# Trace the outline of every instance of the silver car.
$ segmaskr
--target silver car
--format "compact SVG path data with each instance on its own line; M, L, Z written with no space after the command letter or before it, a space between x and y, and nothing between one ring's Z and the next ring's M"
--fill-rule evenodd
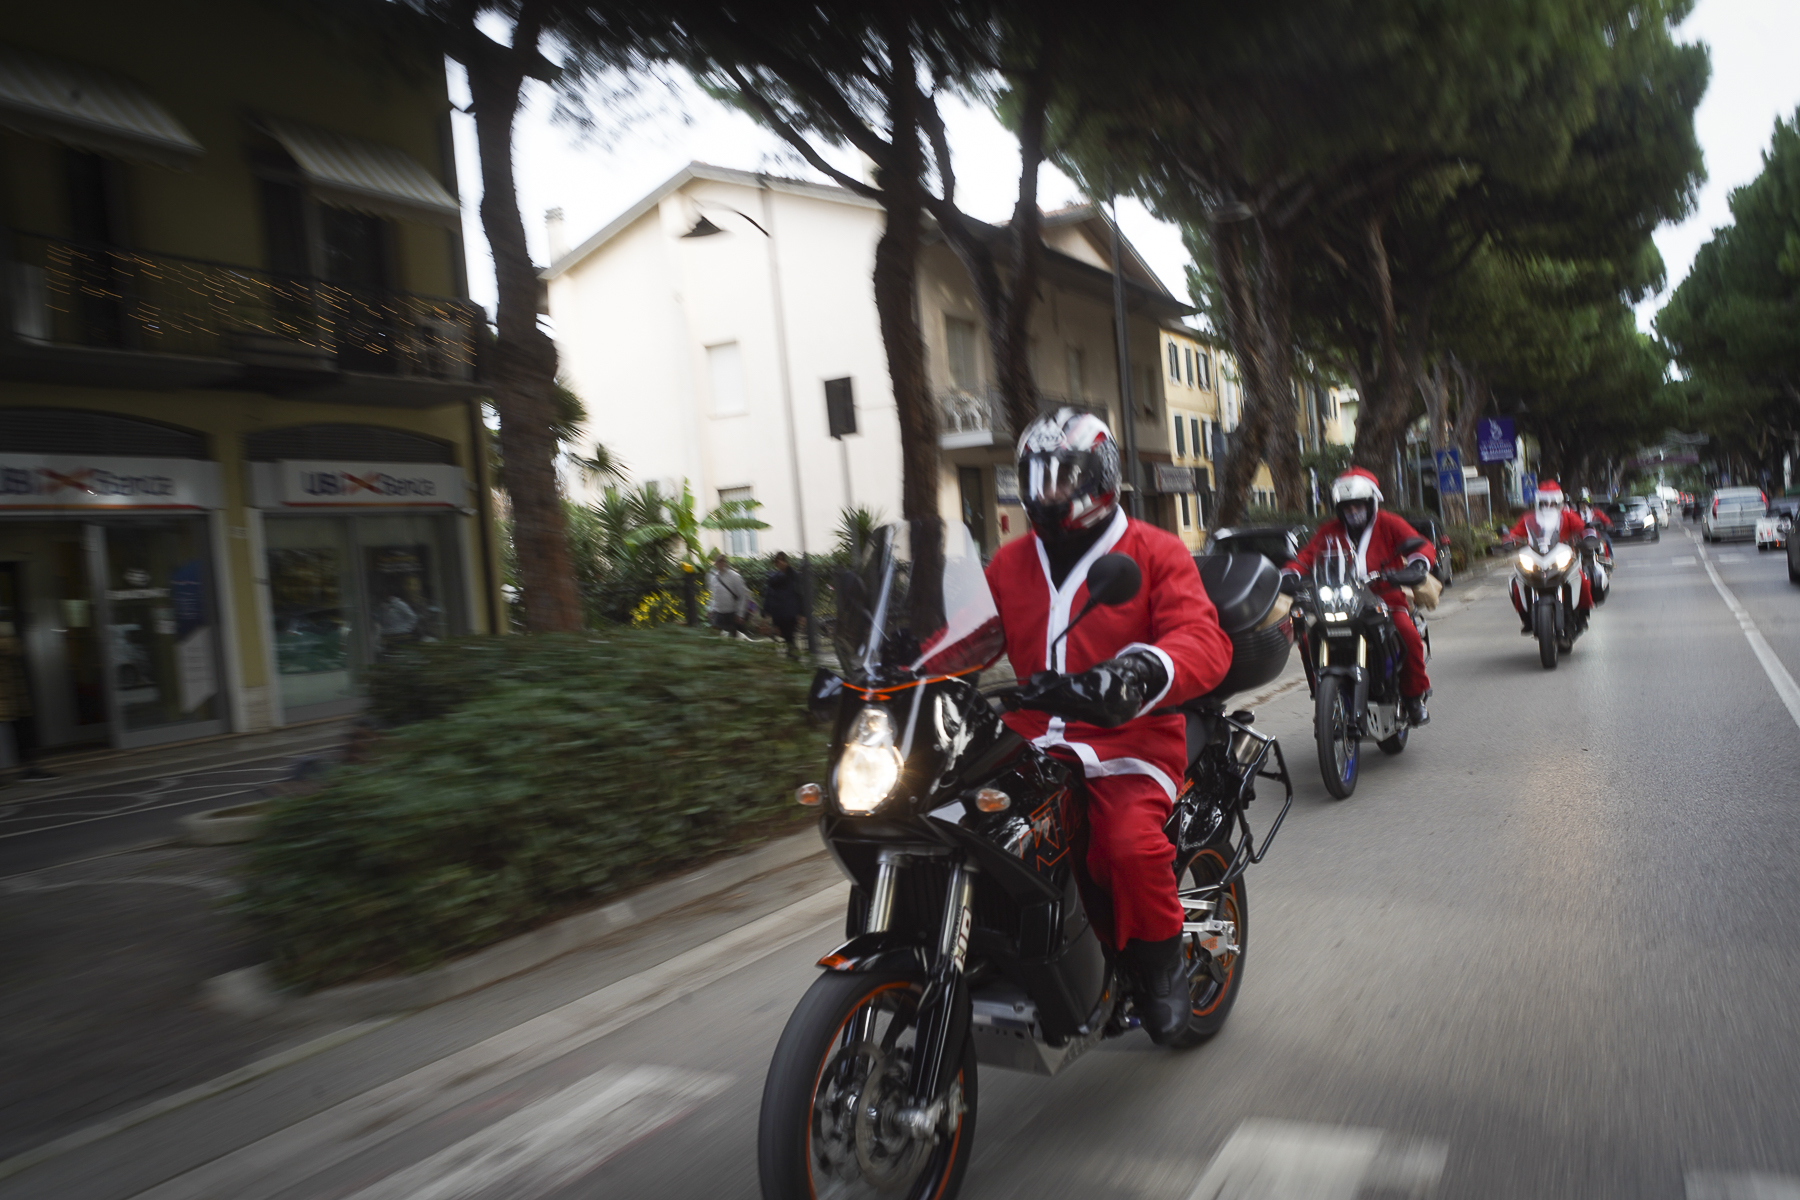
M1702 520L1702 532L1705 540L1711 542L1739 539L1753 540L1757 521L1765 514L1767 500L1761 489L1754 487L1722 488L1714 493L1706 507Z

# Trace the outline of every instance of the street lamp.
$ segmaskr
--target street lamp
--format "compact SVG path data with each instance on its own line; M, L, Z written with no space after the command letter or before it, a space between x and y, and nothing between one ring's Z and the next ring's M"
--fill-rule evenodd
M808 551L802 477L798 461L797 429L793 401L784 309L774 235L771 231L773 224L772 195L767 176L758 174L765 224L730 206L693 200L697 208L710 208L738 215L766 238L777 354L788 439L791 474L802 561L802 588L806 619L807 649L809 656L817 656L818 650L810 556ZM680 236L684 238L700 238L729 232L713 222L703 212L693 227Z

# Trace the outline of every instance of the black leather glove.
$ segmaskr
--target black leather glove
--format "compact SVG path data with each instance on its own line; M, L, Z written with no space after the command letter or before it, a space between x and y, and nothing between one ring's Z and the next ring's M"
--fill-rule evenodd
M1083 672L1067 675L1044 671L1033 675L1009 706L1043 711L1068 719L1108 728L1119 726L1138 716L1147 700L1161 693L1169 681L1161 660L1150 653L1136 651L1103 662Z
M1422 561L1415 560L1409 562L1401 568L1383 573L1384 578L1395 584L1413 586L1423 582L1428 572L1427 564Z
M1279 589L1281 593L1291 596L1297 595L1301 587L1301 578L1298 574L1284 572L1279 577Z

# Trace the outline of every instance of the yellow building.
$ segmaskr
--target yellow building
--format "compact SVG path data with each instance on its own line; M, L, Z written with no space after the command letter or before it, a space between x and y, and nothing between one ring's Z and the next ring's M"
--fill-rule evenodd
M1220 355L1202 341L1196 331L1180 322L1168 321L1162 326L1162 363L1171 433L1169 444L1173 469L1188 473L1185 490L1175 493L1174 529L1195 552L1203 548L1207 521L1211 517L1216 476L1215 455L1222 453L1225 428L1222 424Z
M113 2L14 9L0 37L0 218L8 233L0 302L0 646L29 682L31 715L0 733L0 755L93 744L131 747L272 726L355 710L365 666L396 645L503 625L476 362L485 319L466 297L445 85L440 61L385 62L350 29L322 32L279 3L210 0L170 7Z

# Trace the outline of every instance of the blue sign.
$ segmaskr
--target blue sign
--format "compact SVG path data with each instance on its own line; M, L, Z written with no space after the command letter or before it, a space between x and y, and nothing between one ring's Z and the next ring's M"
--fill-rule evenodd
M1440 496L1459 495L1465 493L1465 479L1459 450L1455 448L1434 450Z
M1482 419L1478 424L1477 436L1478 446L1478 462L1483 464L1512 461L1516 455L1516 431L1514 417L1499 417Z
M1536 474L1531 472L1522 472L1520 477L1521 487L1522 505L1527 508L1531 508L1535 504L1536 488Z

